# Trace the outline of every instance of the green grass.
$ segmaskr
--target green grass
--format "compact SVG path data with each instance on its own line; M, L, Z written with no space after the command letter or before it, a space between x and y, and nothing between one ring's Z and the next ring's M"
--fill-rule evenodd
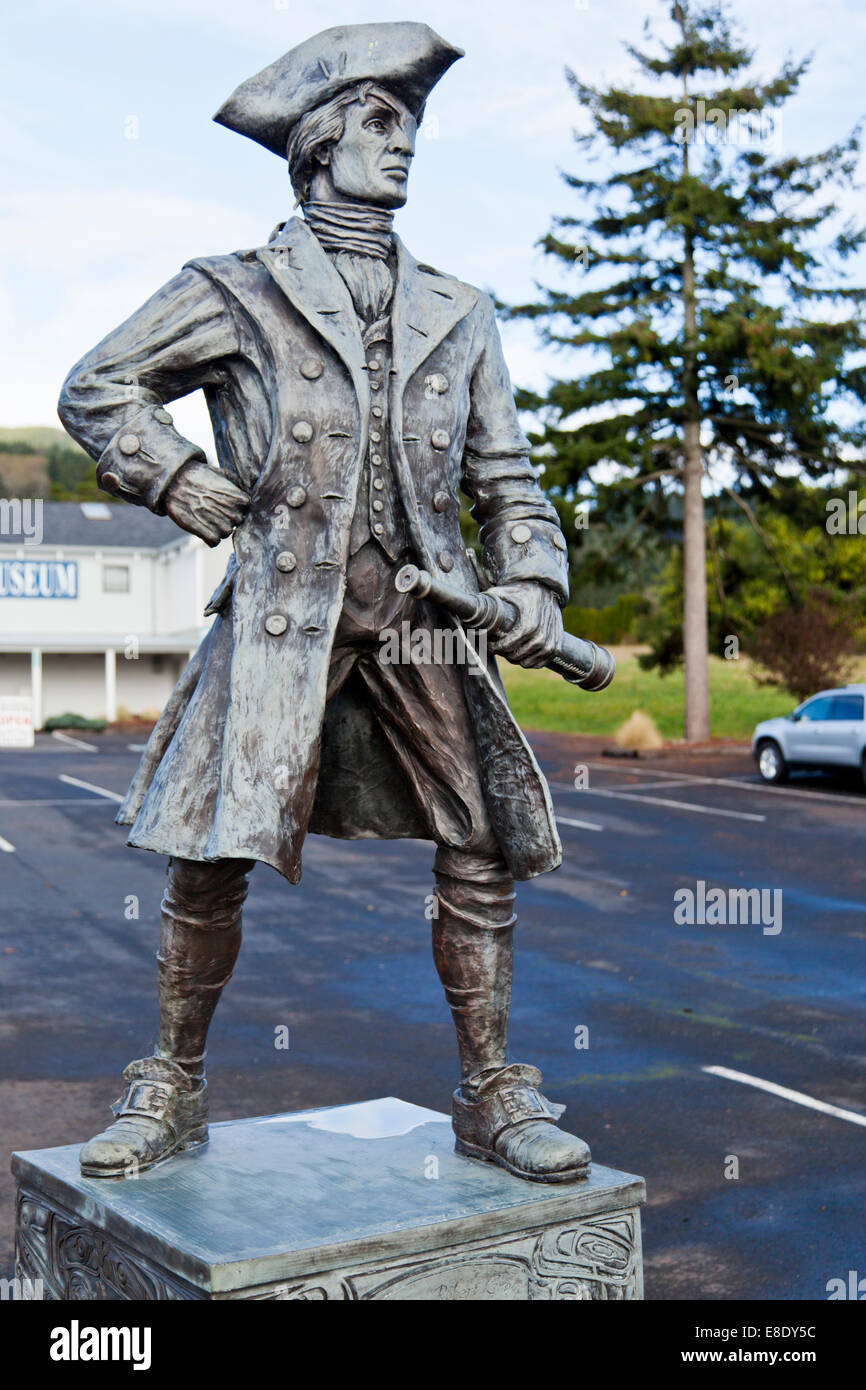
M528 729L611 736L638 708L652 717L664 739L683 737L684 679L681 669L663 677L640 669L634 649L620 648L616 650L617 672L612 685L600 693L585 692L547 671L526 670L503 661L499 663L511 706L519 723ZM709 669L712 732L715 737L749 739L758 721L790 712L798 702L794 697L770 687L758 685L751 675L747 658L729 661L712 657Z

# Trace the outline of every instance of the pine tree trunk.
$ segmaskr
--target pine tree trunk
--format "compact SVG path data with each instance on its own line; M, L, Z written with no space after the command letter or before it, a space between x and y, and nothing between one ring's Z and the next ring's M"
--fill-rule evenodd
M704 742L710 739L710 716L708 674L708 640L705 513L702 491L703 457L700 437L701 427L697 357L697 307L693 240L691 232L686 231L682 277L682 294L684 313L684 360L683 383L684 413L683 484L684 488L683 541L683 585L684 589L683 638L685 673L685 739L689 742ZM689 150L687 139L683 145L683 172L686 179L689 175ZM684 74L684 101L688 101L687 81Z

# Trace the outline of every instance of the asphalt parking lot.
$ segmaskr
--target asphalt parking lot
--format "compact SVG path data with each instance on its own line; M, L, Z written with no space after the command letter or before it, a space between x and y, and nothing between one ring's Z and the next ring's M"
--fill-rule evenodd
M518 888L520 920L511 1039L512 1056L542 1066L547 1094L568 1104L565 1125L589 1140L596 1161L646 1176L649 1197L644 1224L647 1298L826 1299L828 1280L866 1273L866 1047L863 1024L866 923L866 795L854 779L804 776L779 789L761 785L746 754L671 755L637 762L605 759L596 743L541 734L533 740L551 785L565 849L562 869ZM164 860L128 849L112 818L139 756L122 737L84 737L86 745L41 735L37 750L0 752L0 953L3 1005L0 1023L0 1125L4 1151L80 1141L105 1124L124 1063L151 1050L155 1028L154 964ZM262 865L253 874L240 965L217 1014L209 1051L213 1118L247 1116L391 1095L442 1110L455 1083L456 1053L451 1026L430 956L424 897L431 892L431 846L418 842L342 842L309 838L303 883L295 890ZM677 922L690 892L698 909L712 888L765 889L759 921ZM13 1189L3 1159L0 1272L11 1270ZM274 1048L275 1030L290 1028L290 1050Z

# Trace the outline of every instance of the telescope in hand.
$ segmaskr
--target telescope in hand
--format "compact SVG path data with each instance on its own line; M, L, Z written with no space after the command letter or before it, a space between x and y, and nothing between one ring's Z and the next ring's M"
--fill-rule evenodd
M402 593L412 593L421 598L427 598L452 613L469 627L486 629L492 638L505 636L517 622L518 614L515 605L497 596L484 592L469 594L433 579L429 573L409 563L400 569L395 580L396 589ZM609 685L615 675L615 660L610 652L592 642L564 633L559 648L544 664L567 681L589 691L599 691Z

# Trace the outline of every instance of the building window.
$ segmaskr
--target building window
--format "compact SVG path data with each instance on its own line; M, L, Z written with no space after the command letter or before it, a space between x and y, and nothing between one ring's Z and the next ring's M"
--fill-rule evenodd
M104 565L103 570L103 593L128 593L130 589L130 570L128 566L112 565Z

